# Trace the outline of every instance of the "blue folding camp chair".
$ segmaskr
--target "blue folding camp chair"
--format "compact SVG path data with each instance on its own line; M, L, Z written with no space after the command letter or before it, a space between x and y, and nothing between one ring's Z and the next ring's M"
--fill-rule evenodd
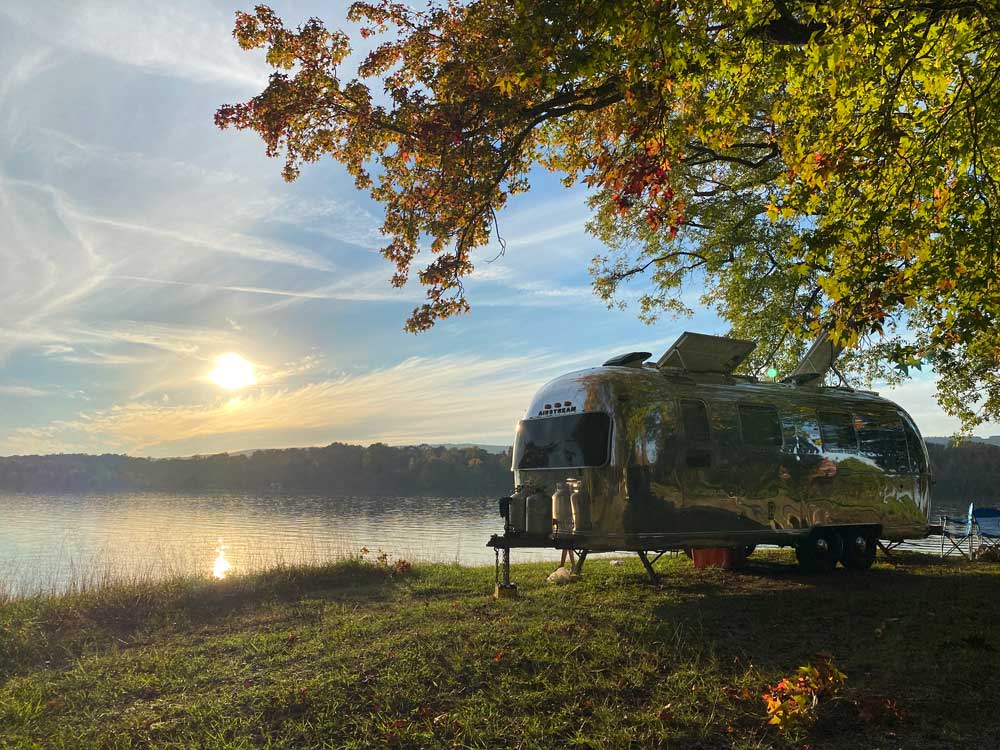
M1000 508L976 508L973 512L972 516L980 543L977 554L989 551L1000 553Z
M973 503L970 503L967 515L963 518L955 518L947 516L941 516L942 526L941 557L945 557L956 552L966 559L971 559L973 554L973 539L975 531L973 516L974 511ZM963 550L962 546L968 541L968 551ZM951 545L946 550L945 545L946 539Z

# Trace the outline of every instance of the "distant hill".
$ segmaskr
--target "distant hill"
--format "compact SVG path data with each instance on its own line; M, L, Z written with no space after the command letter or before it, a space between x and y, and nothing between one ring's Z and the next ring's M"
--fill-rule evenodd
M990 439L965 442L955 447L945 443L927 441L933 471L936 480L932 490L932 497L938 501L974 502L978 504L1000 504L1000 446L992 442L995 438Z
M512 446L468 443L437 443L433 444L423 444L414 447L422 447L430 445L432 447L463 449L474 448L482 450L492 454L503 454L511 451ZM271 450L286 450L284 449L267 448L267 449L256 448L236 451L225 451L226 454L232 456L251 456L257 452ZM185 456L171 457L184 459L193 458L204 458L215 454L195 454L190 456Z
M992 445L1000 447L1000 435L993 435L995 436L983 437L973 436L968 438L964 438L962 442L980 443ZM925 441L930 444L937 444L950 445L952 441L951 437L934 436L930 437L926 437Z
M0 490L34 492L141 491L276 491L333 494L413 495L432 494L461 496L494 495L499 497L511 491L510 455L472 447L411 446L395 447L377 443L366 447L335 443L324 447L259 450L181 458L153 459L109 454L98 456L79 454L0 457Z
M447 442L442 444L434 444L439 446L437 447L464 449L469 448L474 448L482 450L492 454L502 454L510 452L513 446L508 445L496 445L484 444L464 443L452 444Z

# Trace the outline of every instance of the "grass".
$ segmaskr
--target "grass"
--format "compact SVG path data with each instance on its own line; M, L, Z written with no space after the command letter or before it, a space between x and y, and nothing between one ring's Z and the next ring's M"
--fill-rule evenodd
M520 599L492 601L493 569L427 564L399 574L357 559L321 566L282 569L220 581L183 579L12 601L0 606L0 748L691 748L926 748L983 747L1000 734L1000 714L986 708L1000 692L999 564L958 564L910 554L864 574L800 575L785 552L756 554L744 571L694 570L684 557L663 560L664 585L651 588L635 560L617 568L604 559L589 560L581 581L556 588L543 582L552 565L515 565ZM841 697L820 704L815 725L783 734L767 724L762 693L820 652L831 654L848 679Z

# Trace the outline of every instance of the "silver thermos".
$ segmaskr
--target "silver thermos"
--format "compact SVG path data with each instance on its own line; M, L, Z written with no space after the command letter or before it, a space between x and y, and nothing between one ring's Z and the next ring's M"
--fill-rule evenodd
M566 483L557 483L556 490L552 496L551 511L554 527L554 533L558 535L570 535L573 531L573 518L571 500L571 493Z
M570 500L572 513L573 525L573 534L587 533L591 528L591 514L590 499L580 480L574 480L572 483L572 492Z

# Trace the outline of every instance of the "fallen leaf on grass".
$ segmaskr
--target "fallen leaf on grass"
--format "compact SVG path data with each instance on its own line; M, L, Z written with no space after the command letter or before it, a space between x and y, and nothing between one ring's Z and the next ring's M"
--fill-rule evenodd
M866 723L902 722L906 717L906 713L896 700L882 696L864 696L857 704L859 717Z
M731 700L748 700L752 698L753 694L749 689L745 687L741 689L735 686L730 686L722 687L722 691L725 696Z

